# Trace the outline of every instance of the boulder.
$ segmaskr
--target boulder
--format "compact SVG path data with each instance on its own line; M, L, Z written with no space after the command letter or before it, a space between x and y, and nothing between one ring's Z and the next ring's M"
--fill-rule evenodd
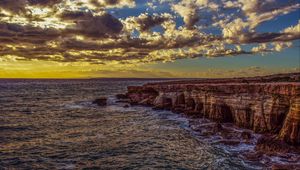
M116 97L118 99L128 99L128 96L125 94L117 94Z
M106 97L103 97L96 99L91 103L96 104L99 106L106 106L107 104L107 98Z

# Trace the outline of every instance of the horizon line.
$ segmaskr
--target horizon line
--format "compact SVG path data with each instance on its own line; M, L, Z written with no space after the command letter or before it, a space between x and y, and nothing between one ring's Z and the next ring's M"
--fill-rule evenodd
M300 72L292 72L288 73L279 73L262 75L254 76L244 76L226 77L208 77L210 78L204 77L165 77L94 77L76 78L58 78L60 77L54 78L49 78L45 77L37 78L15 78L1 78L0 76L0 80L84 80L103 79L167 79L190 79L230 79L239 78L264 77L272 76L287 75L292 74L290 75L296 74L300 74Z

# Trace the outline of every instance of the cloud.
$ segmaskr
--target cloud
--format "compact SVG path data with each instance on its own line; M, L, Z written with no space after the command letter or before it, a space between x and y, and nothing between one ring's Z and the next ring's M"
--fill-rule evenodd
M89 76L94 77L107 77L111 78L115 77L117 78L121 77L132 78L140 78L138 77L147 78L164 78L168 77L169 78L173 78L177 77L177 75L170 72L164 71L145 70L131 70L133 69L128 70L120 69L121 70L115 69L117 70L104 70L90 71L90 73L88 73Z
M266 1L250 0L235 0L231 1L225 0L186 0L172 1L168 0L152 1L151 5L159 7L160 3L167 6L168 10L146 13L140 10L141 5L132 0L80 0L76 1L66 0L1 0L0 5L1 11L0 26L0 59L16 61L51 61L59 63L87 63L95 65L108 65L112 63L122 65L139 64L159 62L170 62L181 59L203 57L221 57L279 51L292 46L292 41L300 39L299 28L299 23L282 30L271 32L264 32L257 29L263 22L270 21L278 17L299 9L300 4L295 1L282 1L270 0ZM129 8L137 8L138 13L133 16L120 16L117 8ZM182 18L184 23L178 22L178 18ZM249 45L255 46L251 49L245 47Z
M180 3L172 5L172 9L181 16L182 16L187 28L191 29L192 28L193 28L195 24L199 21L199 17L197 12L198 10L198 8L196 4L192 1L181 1Z
M135 5L135 0L89 0L89 3L93 5L97 8L101 7L104 8L116 8L129 7L133 8Z
M300 20L299 20L297 25L288 27L289 28L284 29L283 33L284 32L285 33L296 34L300 34Z
M163 23L172 19L172 16L166 13L164 14L159 15L157 14L150 15L146 13L142 14L137 17L129 17L125 20L125 24L126 24L128 28L127 29L131 31L133 31L133 29L136 29L140 31L141 32L149 31L152 28L159 25L163 24Z
M26 43L37 44L37 45L42 44L48 41L53 40L57 38L61 35L59 30L58 30L54 28L46 28L36 27L29 25L22 25L11 23L0 22L0 44L22 44Z
M253 47L251 51L254 52L268 52L268 49L267 44L263 43L263 44L258 45L260 46Z
M48 7L54 7L52 6L63 2L63 0L1 0L0 3L0 9L2 9L12 13L13 14L19 14L17 15L26 14L30 14L30 10L29 10L25 7L29 6L33 6Z
M27 1L25 0L1 0L0 3L0 8L4 10L8 10L6 11L17 14L24 13L26 12L25 7L25 6L27 3Z
M77 34L83 35L89 37L107 37L119 34L122 31L123 27L122 23L116 18L111 15L112 14L104 13L100 15L94 15L90 12L74 11L67 11L61 14L61 19L69 21L73 21L75 24L69 27L65 30L66 33Z
M45 6L43 7L47 6L52 6L63 2L63 0L28 0L28 4L31 5Z
M281 51L286 48L290 48L292 45L292 43L290 42L275 42L271 44L274 46L273 50L276 51L280 52Z

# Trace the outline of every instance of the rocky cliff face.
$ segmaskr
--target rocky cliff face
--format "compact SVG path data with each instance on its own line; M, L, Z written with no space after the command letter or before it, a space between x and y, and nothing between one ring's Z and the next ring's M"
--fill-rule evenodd
M250 129L258 133L267 133L276 134L277 138L293 145L300 145L300 82L266 82L262 83L258 82L248 82L244 79L240 82L235 80L232 84L229 79L226 81L221 81L214 80L213 84L206 80L202 83L198 79L197 83L191 81L179 82L157 83L147 84L143 86L134 86L128 87L128 91L127 95L132 104L138 104L152 106L157 109L167 109L176 112L180 112L188 114L192 114L207 118L221 123L226 122L230 122L242 127Z

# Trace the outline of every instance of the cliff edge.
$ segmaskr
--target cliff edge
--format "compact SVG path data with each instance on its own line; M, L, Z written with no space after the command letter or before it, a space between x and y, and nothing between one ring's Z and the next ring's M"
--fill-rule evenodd
M217 79L210 79L174 81L146 84L142 86L130 86L126 95L132 104L152 106L157 109L166 109L182 113L195 115L213 120L220 123L228 122L244 128L250 129L258 133L266 133L275 135L277 140L296 146L300 146L300 73L294 73L292 74L284 74L261 77L245 78Z

